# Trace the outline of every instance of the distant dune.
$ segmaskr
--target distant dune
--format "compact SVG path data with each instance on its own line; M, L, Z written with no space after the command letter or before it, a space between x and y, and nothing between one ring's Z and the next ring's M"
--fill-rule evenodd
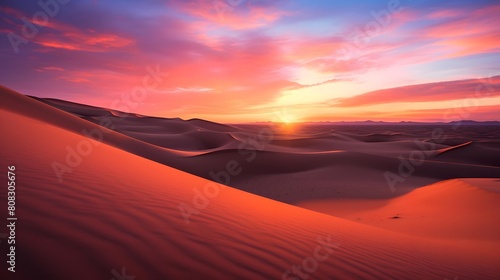
M1 143L0 158L4 179L8 165L16 165L18 207L17 256L18 271L13 279L110 279L123 270L139 279L496 279L500 279L500 229L497 216L500 203L500 131L496 126L463 126L460 130L438 126L374 126L288 127L277 125L224 125L197 119L190 120L154 118L50 99L34 99L2 87L0 91ZM418 153L422 156L409 175L391 189L384 176L385 172L397 173L401 163ZM442 129L447 139L439 142L431 136L432 129ZM0 193L0 201L6 202L5 186ZM214 183L206 179L218 180L230 186ZM6 220L6 211L1 211L1 219Z

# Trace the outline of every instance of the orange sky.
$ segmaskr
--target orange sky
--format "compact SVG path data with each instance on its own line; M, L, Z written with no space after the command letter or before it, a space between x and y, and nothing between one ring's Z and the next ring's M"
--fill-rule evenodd
M0 32L5 40L0 41L1 55L0 83L25 94L62 99L120 110L164 117L201 118L219 122L288 121L352 121L356 120L415 121L444 121L460 119L499 120L500 28L500 6L497 1L455 1L451 2L390 0L386 1L305 1L210 0L128 1L75 1L46 8L35 3L15 2L0 5ZM41 11L47 18L32 16Z

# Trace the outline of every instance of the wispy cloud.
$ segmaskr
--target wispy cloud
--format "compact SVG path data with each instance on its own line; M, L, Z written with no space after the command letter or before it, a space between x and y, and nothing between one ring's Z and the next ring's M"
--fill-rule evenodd
M337 103L337 106L346 107L364 106L368 105L379 104L403 102L427 102L453 100L466 98L491 97L500 95L500 86L500 75L485 79L473 79L414 85L402 87L379 90L366 93L349 98L333 100ZM481 93L478 97L478 89L481 89L483 84L485 84L492 89L483 88Z

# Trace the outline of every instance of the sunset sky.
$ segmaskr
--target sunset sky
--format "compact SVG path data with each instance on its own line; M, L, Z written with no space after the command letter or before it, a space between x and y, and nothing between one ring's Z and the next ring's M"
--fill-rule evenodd
M29 95L55 98L148 115L167 117L201 118L219 122L247 122L276 120L276 116L287 121L344 121L366 120L403 121L447 121L459 119L500 120L500 1L466 1L382 0L378 1L286 0L153 0L135 1L113 0L41 0L48 4L45 8L32 1L6 0L0 4L0 84Z

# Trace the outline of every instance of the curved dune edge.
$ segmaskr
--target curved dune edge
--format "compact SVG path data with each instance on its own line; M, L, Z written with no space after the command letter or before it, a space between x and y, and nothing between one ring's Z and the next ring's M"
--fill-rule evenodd
M440 149L438 150L438 154L441 154L454 150L464 147L469 146L467 145L472 145L473 142L471 141L469 141L462 144L457 145L445 148Z
M499 249L500 235L500 226L496 221L500 212L500 180L493 178L470 179L464 178L443 181L416 189L400 197L376 201L361 201L351 200L339 201L327 200L311 201L298 205L310 209L317 209L347 219L401 233L430 238L445 240L451 240L455 242L469 242L493 254ZM352 212L342 212L342 209L350 209ZM358 205L361 210L355 210ZM346 204L351 204L348 208Z
M125 135L112 130L108 128L114 125L112 120L106 119L102 122L106 125L97 126L93 123L82 119L70 113L60 110L28 97L0 85L0 95L1 101L0 108L12 112L21 112L24 116L82 135L90 134L90 137L97 138L95 132L103 136L102 141L107 144L150 159L162 163L167 164L175 161L174 159L180 156L192 155L193 152L175 150L156 146L146 142ZM79 110L84 110L86 115L91 115L96 110L100 113L100 108L85 105Z
M143 279L281 279L284 272L314 254L319 238L323 243L330 238L329 256L311 272L311 279L441 279L457 277L461 279L498 279L500 272L495 259L477 248L389 232L291 206L206 181L200 178L137 156L103 143L98 143L71 131L24 115L31 115L20 108L16 113L0 110L3 131L7 131L0 143L5 148L0 151L1 166L16 165L19 225L17 229L18 279L112 279L111 271L126 268L127 274ZM90 152L59 182L53 171L53 161L63 162L67 154L66 146L77 147L91 144ZM193 205L196 191L212 195L211 190L217 192L197 214L192 214L188 225L178 209L180 204ZM5 201L6 193L2 188L1 200Z

